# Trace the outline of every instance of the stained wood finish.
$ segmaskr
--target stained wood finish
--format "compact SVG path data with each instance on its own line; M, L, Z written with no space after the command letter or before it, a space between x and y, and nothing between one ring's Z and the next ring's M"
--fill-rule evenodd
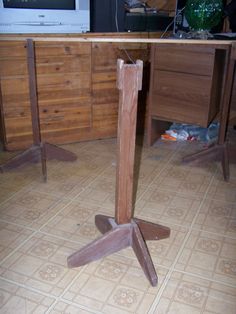
M164 44L162 45L152 45L151 52L151 64L150 87L147 134L148 145L152 145L157 138L155 135L155 124L158 124L157 120L195 124L205 127L207 127L219 111L222 86L222 79L224 72L224 64L228 50L227 46L220 48L216 46L182 45L174 45Z
M42 140L56 144L69 143L84 140L112 137L117 136L118 106L119 96L116 87L116 64L118 57L128 61L127 51L133 60L142 59L147 64L149 57L149 45L145 43L125 43L100 42L96 43L90 42L70 42L74 39L69 36L57 41L37 41L43 36L37 36L35 43L38 103ZM32 135L30 105L30 98L29 94L26 46L24 40L20 42L1 41L0 35L0 68L2 95L2 102L1 109L3 118L2 122L4 135L3 142L5 150L25 149L33 143ZM140 95L138 111L139 118L138 129L142 130L144 126L146 89ZM149 34L129 34L118 35L124 39L137 36L144 39ZM96 35L85 34L88 40L92 37L96 39ZM118 34L108 34L111 39ZM58 36L50 36L52 40ZM109 36L105 33L103 39Z
M217 160L221 161L224 179L229 181L229 161L236 162L230 158L236 154L230 152L225 142L230 108L230 98L232 94L232 87L234 75L235 56L234 55L235 44L232 45L232 51L230 46L220 47L216 46L182 45L171 46L167 45L153 45L151 49L151 66L149 106L147 121L147 139L148 145L152 145L160 135L158 128L160 121L168 121L186 123L199 125L204 127L208 127L215 117L219 113L220 128L219 132L218 145L214 146L192 155L186 156L182 159L185 163L190 162L201 163L202 161Z
M124 61L118 62L117 87L120 91L119 100L119 117L121 117L118 122L118 149L117 156L118 160L117 164L116 181L116 215L115 219L118 224L129 223L132 216L133 202L132 204L133 194L134 161L135 152L136 122L137 117L136 115L138 94L137 90L141 90L142 84L142 62L137 60L136 67L129 65L124 65Z
M117 252L121 250L130 246L131 237L130 235L132 231L131 230L129 225L121 225L105 233L106 234L87 245L77 252L74 253L68 257L67 262L69 268L82 266L86 264Z
M73 161L77 159L76 155L63 149L50 144L42 142L41 137L39 116L38 107L38 97L36 77L36 68L35 57L34 44L32 40L28 38L27 43L27 60L29 84L30 104L31 119L33 140L33 145L25 151L17 156L11 159L4 164L0 165L0 171L5 171L10 170L28 162L36 162L41 161L43 178L45 183L47 179L47 174L46 159L49 158L49 159L54 158L66 161Z
M121 58L128 62L127 51L133 60L140 59L144 61L144 71L143 88L139 96L137 127L138 131L143 132L146 109L146 98L149 87L149 70L150 46L154 44L162 45L168 43L173 47L185 45L186 40L157 39L161 33L124 33L96 34L80 35L47 35L47 37L40 35L30 35L35 43L39 115L42 139L51 143L60 144L72 142L116 136L118 111L118 94L115 83L116 70L115 66L117 58ZM1 111L2 115L3 143L5 149L10 150L23 149L29 147L33 142L31 125L26 48L25 41L29 36L17 35L10 35L6 36L0 35L0 80L2 92L2 98ZM231 41L204 41L188 40L188 44L208 48L215 45L220 49L231 46ZM204 66L209 67L205 61Z
M193 162L198 163L204 160L208 160L217 159L221 161L224 179L226 181L228 181L230 176L229 162L236 162L236 152L235 147L228 147L228 144L226 140L226 136L229 116L230 108L230 100L232 93L233 80L234 76L234 71L236 59L235 50L235 44L233 44L232 49L229 53L227 59L226 69L224 77L223 88L222 87L223 93L221 103L219 120L220 124L219 134L218 139L218 143L209 148L191 155L184 157L183 162Z
M116 181L116 195L115 218L102 215L95 216L95 223L97 227L103 235L70 256L68 258L68 267L76 267L81 266L121 250L131 245L141 266L145 274L152 286L157 286L157 276L145 240L155 240L167 238L170 234L170 229L162 226L149 223L145 221L133 218L133 192L134 170L136 122L138 96L138 92L142 87L142 78L143 62L139 60L134 64L124 64L124 60L119 59L117 63L117 87L119 90L119 109L118 132L117 164Z

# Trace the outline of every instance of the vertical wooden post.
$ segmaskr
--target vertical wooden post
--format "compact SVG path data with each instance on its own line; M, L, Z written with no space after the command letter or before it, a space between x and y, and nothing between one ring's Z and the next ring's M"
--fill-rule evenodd
M135 146L136 130L137 110L138 90L141 90L142 84L143 62L139 60L136 62L136 66L133 64L124 64L124 61L119 59L117 63L118 74L117 77L117 85L120 94L119 99L119 109L118 132L118 142L117 161L116 184L116 203L115 220L117 224L122 224L129 223L131 220L133 212L133 184L134 168Z
M37 87L36 76L36 67L35 58L34 43L32 39L27 39L27 60L29 80L29 92L30 96L31 112L32 125L33 139L33 143L36 145L40 145L41 140L40 129L39 117L38 106Z

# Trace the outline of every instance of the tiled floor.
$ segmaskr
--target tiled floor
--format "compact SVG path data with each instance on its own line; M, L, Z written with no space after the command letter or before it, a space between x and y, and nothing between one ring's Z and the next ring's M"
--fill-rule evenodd
M181 164L181 157L197 148L195 143L179 144L158 142L151 148L137 146L135 209L135 216L150 221L171 227L171 235L169 239L147 242L157 272L159 281L157 287L151 287L144 275L133 252L130 248L80 268L68 269L66 260L69 255L100 235L95 227L94 216L100 213L114 216L116 156L116 139L110 139L63 146L78 155L78 161L71 163L52 161L48 162L48 180L46 184L42 182L40 165L34 164L0 175L0 313L19 314L32 313L75 314L96 313L119 314L125 313L186 314L204 313L209 314L236 314L236 165L231 166L231 180L227 183L223 181L220 164L214 163L199 167ZM10 154L1 152L0 161L8 158Z

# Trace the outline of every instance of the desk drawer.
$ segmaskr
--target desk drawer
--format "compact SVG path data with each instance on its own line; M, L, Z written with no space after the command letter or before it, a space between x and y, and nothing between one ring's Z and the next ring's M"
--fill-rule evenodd
M180 45L172 46L171 48L167 45L158 46L153 47L153 54L154 68L162 70L166 70L175 72L190 73L200 75L212 76L213 69L215 56L215 48L208 48L204 47L204 50L199 47L189 47L185 46L184 48Z
M150 114L152 115L168 121L174 121L192 124L199 124L205 128L208 124L209 120L213 117L209 115L211 88L211 79L206 76L199 76L183 73L177 73L168 71L154 70L153 81L153 90L150 103ZM214 115L213 111L211 114Z

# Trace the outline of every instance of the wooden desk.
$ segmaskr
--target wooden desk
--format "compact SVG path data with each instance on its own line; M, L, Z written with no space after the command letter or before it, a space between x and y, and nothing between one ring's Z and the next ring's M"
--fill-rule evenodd
M150 55L150 47L155 44L162 45L166 43L176 47L186 41L159 39L160 33L117 33L112 34L89 34L60 37L55 35L46 37L38 36L33 37L35 45L40 124L43 140L55 144L71 143L86 140L92 140L100 138L115 137L117 133L118 109L118 93L115 85L116 81L116 59L121 58L127 63L128 59L124 48L134 60L141 59L144 63L144 76L143 87L139 95L137 128L141 131L143 130L146 102L146 97L149 86L148 71ZM31 124L27 66L26 39L31 36L16 35L6 36L0 35L0 88L2 92L2 105L0 99L0 116L2 112L2 140L5 150L21 150L29 147L32 143L32 131ZM188 41L186 46L196 44L200 47L215 44L219 45L219 41ZM231 41L222 41L222 45L231 46Z
M207 116L205 116L206 111L199 109L197 117L201 117L202 121L207 124L212 118L217 110L217 99L222 99L219 105L221 115L223 116L221 125L220 138L220 145L224 142L228 121L228 116L230 96L225 96L219 97L218 93L212 93L213 90L221 90L222 85L223 93L231 92L233 77L233 72L228 65L231 47L234 42L230 41L204 40L190 40L131 38L115 38L83 37L79 38L75 37L31 37L42 54L45 43L50 44L52 51L59 43L64 42L63 52L69 56L72 54L72 50L68 47L69 43L73 45L73 51L80 52L84 49L86 51L90 50L93 44L95 48L110 45L117 45L125 52L124 48L128 45L133 45L137 48L141 45L160 47L163 45L171 45L173 49L180 46L187 46L190 51L193 46L202 51L207 52L207 58L204 57L206 63L211 61L211 54L218 61L211 65L212 72L209 76L211 79L211 85L208 89L208 96L209 104L207 112ZM56 127L56 132L64 138L69 134L71 142L81 139L91 139L90 135L93 130L97 131L96 126L96 112L102 117L107 114L108 107L106 106L104 110L97 112L97 108L103 108L104 104L99 102L99 93L97 96L97 102L93 109L91 106L91 99L93 102L94 93L87 95L87 88L83 95L84 85L91 81L90 76L78 75L85 72L78 71L72 75L80 77L80 84L68 89L66 99L70 99L70 95L72 91L76 93L76 103L73 102L73 108L79 108L76 117L82 117L82 121L75 120L73 125L66 123L61 130L60 112L67 109L61 107L59 111L52 106L51 121L48 121L48 125L52 125L52 130L48 133L53 136ZM53 83L50 90L46 89L46 93L39 95L39 106L42 111L40 114L40 123L42 123L44 113L48 114L48 110L43 107L43 104L51 94L54 96ZM0 37L0 44L4 47L7 42L13 44L20 43L24 47L27 37ZM16 104L19 99L16 100L8 91L7 97ZM26 126L23 122L22 129L25 134L29 127L29 120ZM4 108L4 102L5 92L2 87L2 103L1 107ZM18 116L22 116L24 123L25 119L25 113L18 110ZM50 140L50 136L45 138L44 128L41 127L43 139ZM98 133L100 138L108 135L105 130L105 133ZM117 120L114 124L114 137L116 134ZM104 132L103 121L98 124ZM71 85L71 80L69 77L65 84ZM53 137L52 143L57 143L57 137ZM14 119L11 121L14 131L15 125ZM220 81L221 73L224 73L223 77L223 81ZM36 60L39 55L36 47ZM227 178L227 169L223 172ZM80 60L80 54L78 54L76 59ZM72 139L70 136L72 131L74 135ZM77 136L77 134L82 134L82 138ZM57 123L54 126L54 117ZM25 106L25 99L23 96L23 102ZM64 98L60 97L59 102ZM94 76L95 82L97 76ZM26 90L24 85L23 91ZM193 113L192 117L196 117ZM232 70L234 65L231 65ZM193 88L196 85L192 84ZM87 99L90 102L86 103ZM2 116L4 120L4 113Z

